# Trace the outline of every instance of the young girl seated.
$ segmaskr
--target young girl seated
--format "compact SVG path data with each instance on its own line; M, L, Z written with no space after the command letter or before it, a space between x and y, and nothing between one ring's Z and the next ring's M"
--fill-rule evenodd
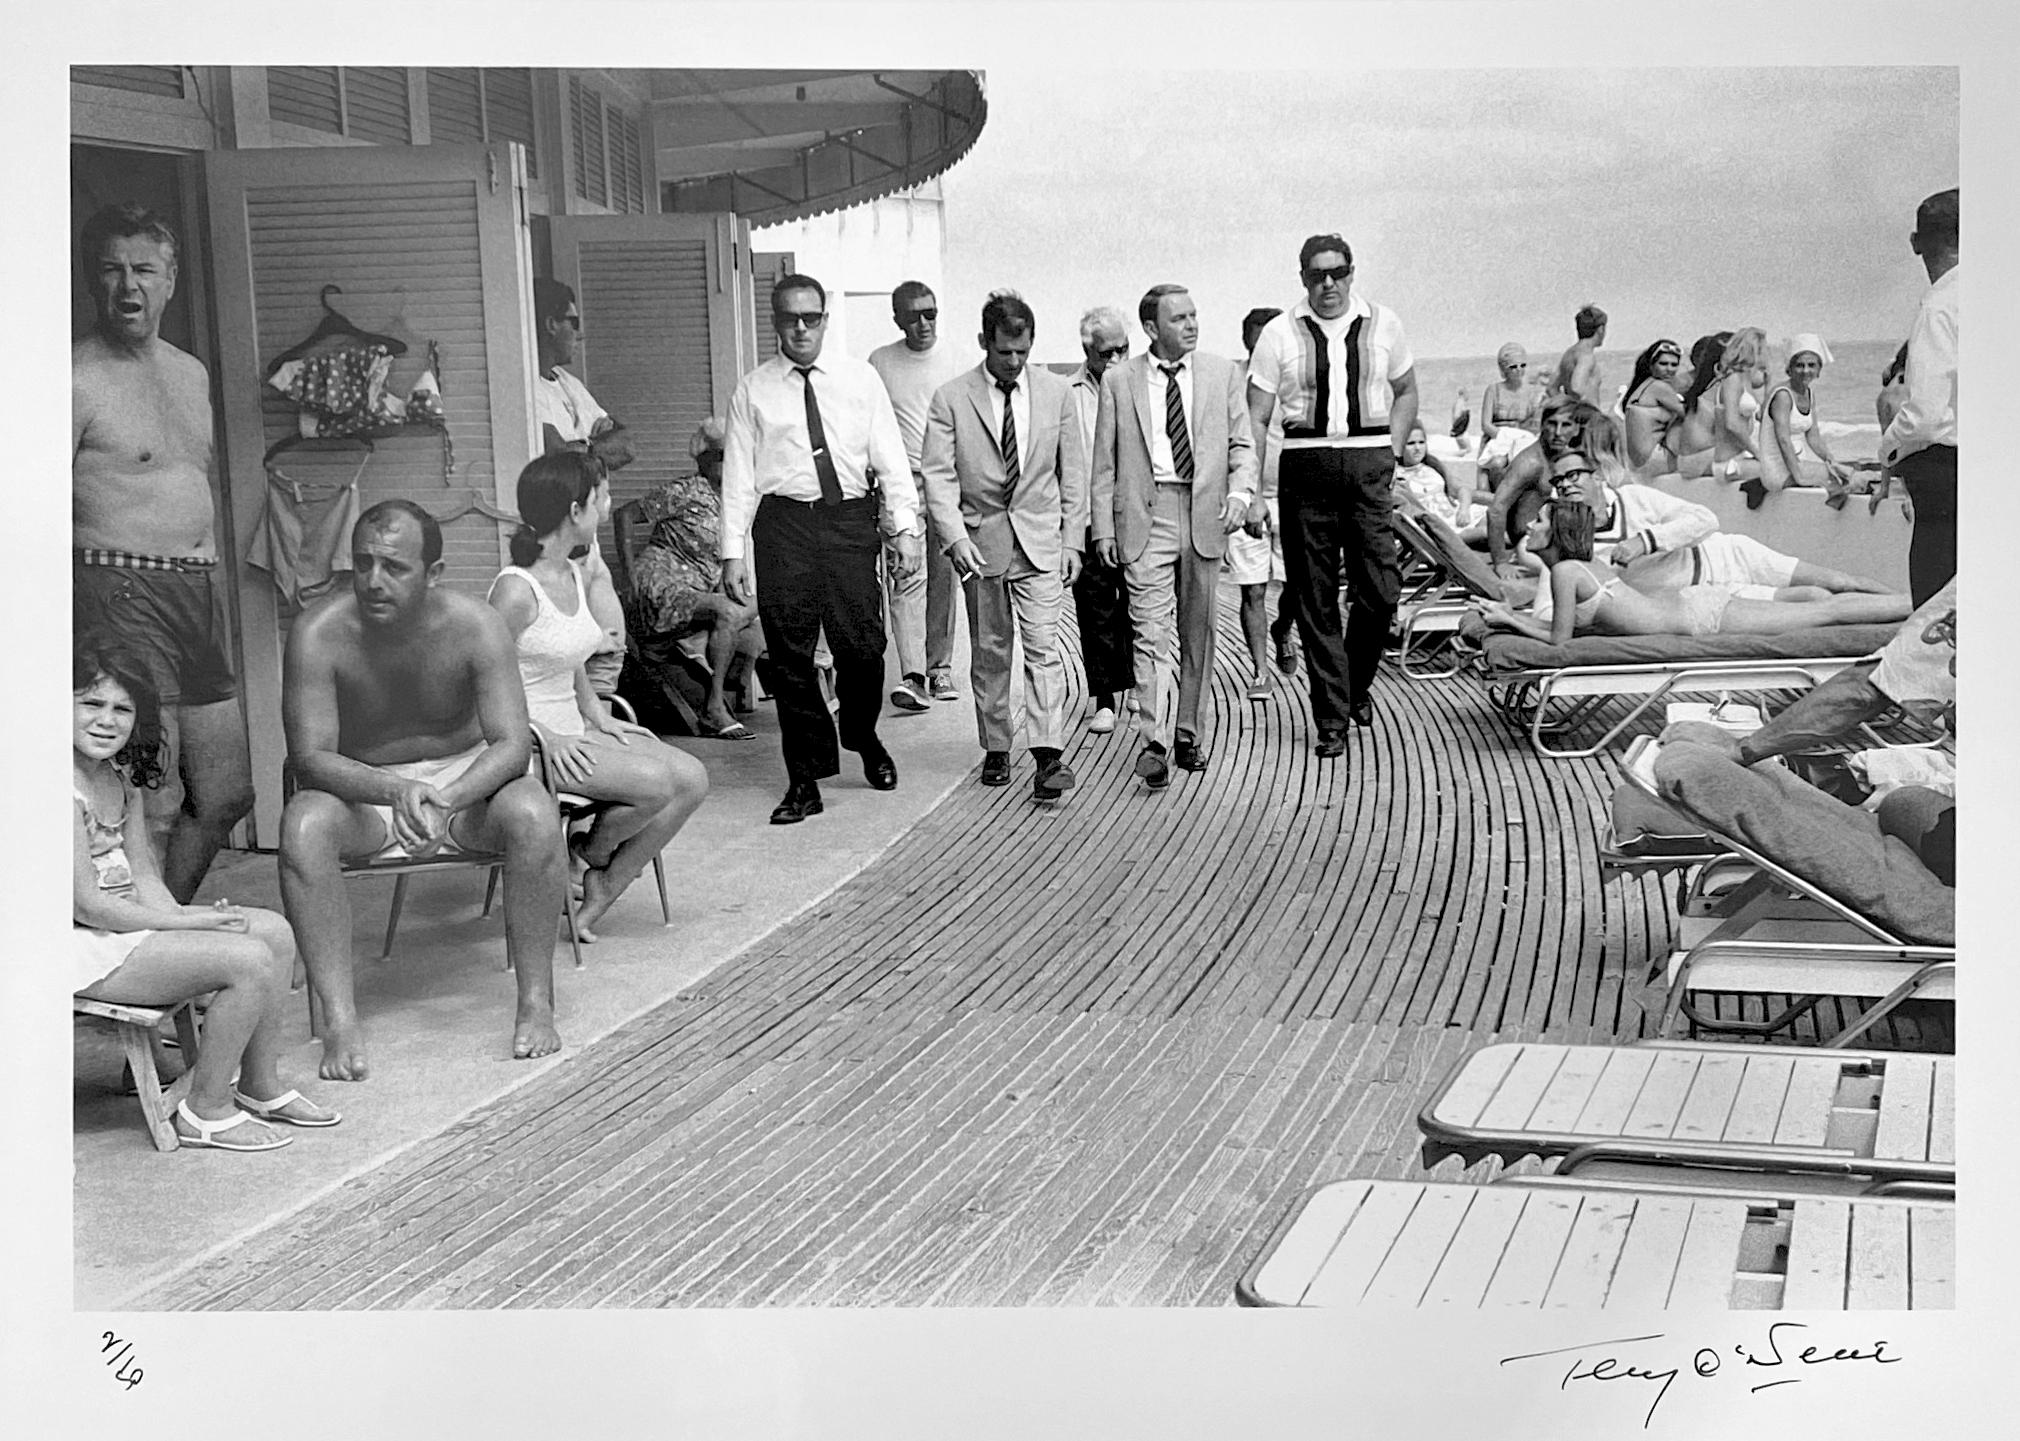
M274 1150L290 1141L273 1126L330 1127L341 1119L280 1082L276 1064L281 1048L281 1006L291 983L295 949L287 921L271 911L219 902L207 906L178 904L161 881L137 788L160 785L163 744L157 696L140 661L105 641L81 637L73 657L74 847L72 986L82 996L118 1004L165 1008L212 992L197 1055L186 1076L175 1084L172 1123L182 1147L243 1151Z
M1833 624L1899 623L1913 608L1907 595L1832 592L1813 586L1697 585L1650 596L1632 588L1621 575L1601 573L1592 563L1595 515L1588 504L1558 499L1540 511L1525 538L1531 554L1545 564L1554 608L1549 623L1516 612L1504 602L1483 602L1481 613L1489 625L1561 646L1577 634L1652 635L1773 634Z
M598 939L591 929L707 796L708 778L700 763L641 728L614 719L591 687L583 664L602 642L604 631L589 610L583 568L569 556L577 547L596 545L600 522L608 507L608 487L600 468L579 452L557 451L532 461L519 476L516 496L523 523L509 542L514 565L502 571L491 587L489 602L503 615L516 639L529 718L563 790L604 803L587 834L571 839L572 860L583 869L577 934L585 943Z
M1407 495L1425 510L1463 531L1472 521L1475 493L1448 472L1438 458L1429 454L1426 430L1419 424L1412 426L1393 476L1393 485L1400 495ZM1491 500L1491 493L1481 498Z

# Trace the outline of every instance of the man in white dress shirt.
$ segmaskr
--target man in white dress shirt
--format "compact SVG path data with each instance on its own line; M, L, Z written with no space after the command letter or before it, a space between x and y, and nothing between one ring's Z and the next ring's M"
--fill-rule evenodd
M1959 191L1954 188L1928 196L1918 208L1911 248L1921 257L1931 284L1919 307L1907 344L1906 398L1881 438L1878 458L1903 478L1914 514L1909 563L1911 597L1917 606L1924 604L1956 573L1957 404Z
M938 545L927 544L925 565L900 581L894 569L887 569L886 584L890 635L898 654L900 680L889 695L894 710L905 712L925 711L931 700L954 700L960 694L950 675L959 590L952 565ZM925 502L921 459L927 415L935 390L968 368L956 347L937 345L938 300L931 289L919 280L903 281L892 293L892 318L903 334L899 340L873 350L867 359L884 383L898 421L922 508Z
M781 352L742 378L728 408L720 538L724 592L743 604L753 597L744 543L747 532L766 585L757 601L775 681L789 790L770 818L773 824L793 824L824 809L818 782L839 773L838 746L858 752L870 787L887 791L897 786L896 766L878 738L886 640L878 562L884 536L890 536L890 563L901 579L922 564L921 515L902 436L883 382L867 363L847 357L821 358L827 317L825 289L812 277L793 274L775 283L770 304ZM814 649L823 629L834 657L838 716L830 716L816 676Z

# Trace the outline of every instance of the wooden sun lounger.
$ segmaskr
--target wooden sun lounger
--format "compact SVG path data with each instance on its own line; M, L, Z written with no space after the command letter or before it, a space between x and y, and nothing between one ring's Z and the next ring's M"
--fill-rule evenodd
M1249 1306L1528 1307L1640 1310L1763 1309L1767 1310L1946 1309L1954 1305L1954 1205L1889 1198L1804 1198L1763 1205L1726 1197L1696 1198L1561 1186L1350 1180L1319 1186L1294 1208L1236 1284L1237 1302Z
M1708 932L1693 938L1685 921L1686 948L1671 954L1665 970L1669 993L1658 1034L1668 1037L1681 1017L1694 1029L1766 1035L1786 1027L1826 997L1880 998L1827 1046L1846 1047L1909 998L1954 1001L1955 947L1915 944L1861 913L1764 854L1690 815L1719 847L1755 869L1758 879L1700 904L1702 889L1716 867L1706 866L1694 880L1679 911L1686 919L1695 911L1718 919ZM1705 1017L1689 1003L1692 992L1788 995L1796 999L1786 1010L1758 1022ZM1624 773L1630 782L1673 808L1675 803L1660 794L1631 751Z
M1667 1041L1615 1047L1529 1043L1488 1045L1468 1055L1448 1074L1418 1116L1426 1166L1455 1154L1470 1164L1483 1158L1564 1157L1557 1173L1647 1180L1656 1166L1678 1184L1858 1194L1885 1180L1955 1186L1955 1071L1952 1057L1909 1053L1799 1050L1748 1045ZM1772 1172L1773 1180L1735 1179L1735 1172Z

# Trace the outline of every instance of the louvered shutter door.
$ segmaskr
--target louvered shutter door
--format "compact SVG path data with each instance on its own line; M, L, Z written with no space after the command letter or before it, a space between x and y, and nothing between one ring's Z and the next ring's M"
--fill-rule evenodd
M607 112L611 129L612 185L612 207L630 213L645 213L639 126L634 118L622 111L613 109Z
M473 68L430 68L427 72L427 90L431 139L433 144L458 144L479 142L484 139L482 104L477 70Z
M601 96L572 77L570 81L571 136L575 194L600 206L609 204L606 176Z
M488 141L514 140L525 149L527 172L530 178L538 178L533 111L531 72L525 69L486 68L483 72L485 134Z
M441 393L454 446L454 472L444 484L440 434L420 426L377 441L359 482L363 504L402 495L440 514L467 507L474 494L495 505L502 475L508 511L515 478L532 451L528 249L515 198L515 165L505 148L430 146L232 151L204 156L218 281L220 372L234 527L242 547L256 531L265 485L261 458L268 445L297 431L297 409L263 382L270 362L312 333L321 317L318 293L326 283L343 287L332 303L362 329L392 333L410 346L394 363L391 388L404 397L425 361L428 340L439 345ZM278 599L268 575L238 568L256 774L278 776L279 740L261 731L260 709L277 728L280 625ZM481 595L501 566L501 527L479 511L471 510L442 527L448 584ZM367 455L359 444L311 443L281 453L273 464L288 477L325 486L350 479ZM262 792L261 833L278 818Z
M777 334L771 322L770 297L772 287L779 278L793 272L796 259L794 252L752 252L749 302L753 325L755 353L750 369L776 356L779 350Z
M556 276L575 288L584 318L584 345L576 371L602 407L631 430L639 453L632 464L612 475L613 500L619 504L693 469L687 445L700 420L725 408L736 372L734 295L716 287L717 265L727 241L727 221L709 217L658 215L630 217L555 217L550 223Z
M273 119L331 133L341 133L341 116L337 69L333 67L301 67L275 66L267 69L269 107Z
M348 136L384 144L408 144L412 142L406 69L396 67L345 67L342 73Z
M185 97L183 66L72 66L70 73L71 83L179 99Z

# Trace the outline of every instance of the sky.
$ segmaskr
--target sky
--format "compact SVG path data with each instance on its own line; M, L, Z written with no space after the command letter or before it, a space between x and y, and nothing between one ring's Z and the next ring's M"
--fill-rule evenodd
M1505 339L1568 345L1573 311L1590 299L1610 313L1609 347L1756 323L1778 338L1806 329L1843 341L1903 334L1926 278L1906 242L1920 198L1958 183L1959 90L1955 68L1209 71L1071 70L1014 57L986 68L989 118L972 152L946 174L945 300L956 315L975 314L990 287L1015 286L1040 315L1040 359L1076 358L1078 316L1093 303L1113 303L1129 314L1148 285L1172 279L1193 289L1208 350L1238 347L1240 317L1255 304L1287 307L1300 297L1295 253L1306 235L1337 230L1354 247L1357 286L1397 310L1420 356L1490 355Z

